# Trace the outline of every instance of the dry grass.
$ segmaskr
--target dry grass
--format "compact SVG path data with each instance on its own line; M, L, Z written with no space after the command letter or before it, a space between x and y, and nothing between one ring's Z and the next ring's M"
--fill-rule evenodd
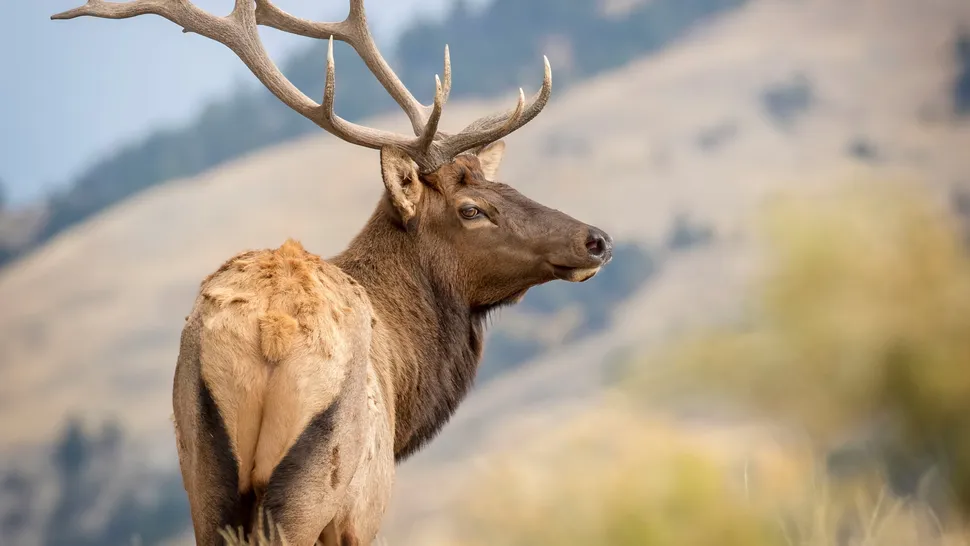
M248 533L240 527L235 529L228 527L220 531L220 535L223 539L225 546L286 546L288 543L283 536L281 527L274 523L271 515L260 510L255 527L255 532ZM371 546L387 546L386 538L378 537ZM324 546L321 542L317 541L314 546ZM336 541L336 536L332 539Z
M953 546L970 544L970 533L945 528L926 505L906 501L890 494L878 475L847 481L834 481L819 472L807 446L782 442L763 431L752 435L736 429L727 434L735 442L733 446L718 434L647 416L620 402L609 410L589 415L581 423L566 425L556 434L497 459L477 475L477 485L469 490L448 537L441 539L440 544L519 546L582 544L586 545L781 546Z

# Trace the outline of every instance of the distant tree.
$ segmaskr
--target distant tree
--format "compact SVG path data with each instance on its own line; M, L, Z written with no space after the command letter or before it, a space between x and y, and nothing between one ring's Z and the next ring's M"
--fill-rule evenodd
M469 0L453 0L450 10L449 19L453 21L457 21L470 20L472 17L472 11L469 5Z
M761 97L763 107L775 123L783 129L790 129L799 118L810 110L815 100L813 83L804 75L798 74L790 80L773 85L764 90Z
M738 123L732 120L729 120L704 129L697 136L695 140L698 147L705 152L711 152L721 148L738 135L739 130Z
M7 202L7 190L3 179L0 177L0 212L3 212L5 210Z
M665 245L668 250L676 252L686 250L696 246L704 245L711 242L714 237L714 230L709 226L696 223L686 214L680 213L675 216L666 236L666 240Z
M954 187L950 193L950 204L959 222L963 235L964 243L970 251L970 182L963 185Z
M859 136L852 140L847 147L847 153L851 156L863 161L870 162L877 162L880 158L880 153L875 143L863 136Z
M505 373L515 369L539 355L544 349L543 344L534 339L513 336L501 329L489 336L483 360L475 377L476 385L480 386Z
M137 483L123 484L119 493L117 480L123 463L124 434L116 423L107 423L98 435L87 434L77 420L71 420L55 446L52 461L57 473L59 495L45 527L44 546L129 546L137 536L140 544L147 546L163 543L173 538L190 525L187 500L178 474L138 475ZM94 510L106 514L103 520L92 522L90 516ZM152 491L151 499L146 500L139 496L139 491ZM116 491L116 496L105 495L109 487Z
M37 488L35 483L27 474L14 469L4 473L0 479L0 505L3 509L0 513L0 544L18 544L22 542L22 537L30 527L34 514Z
M51 514L51 523L46 541L46 546L77 544L81 527L81 521L87 505L93 501L96 492L87 490L85 486L84 473L90 462L93 450L80 422L72 419L68 423L62 436L54 448L52 462L57 473L59 489L59 497Z
M960 115L965 115L970 114L970 31L965 31L959 37L956 44L956 60L958 65L957 76L954 86L954 101L956 112Z

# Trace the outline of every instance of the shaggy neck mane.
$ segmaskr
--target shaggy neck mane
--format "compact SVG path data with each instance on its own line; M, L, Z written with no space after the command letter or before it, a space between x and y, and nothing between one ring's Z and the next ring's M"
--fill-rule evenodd
M383 200L367 224L345 251L329 260L364 286L373 305L377 319L372 346L371 360L385 384L385 391L393 401L395 438L395 458L401 462L435 436L450 418L471 387L482 355L484 323L488 310L470 308L453 286L422 261L414 241L392 217L387 204Z

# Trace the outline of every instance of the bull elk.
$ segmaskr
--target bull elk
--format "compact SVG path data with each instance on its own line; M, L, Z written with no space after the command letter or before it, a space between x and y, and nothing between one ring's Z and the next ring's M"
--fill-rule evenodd
M313 22L290 15L265 0L237 0L229 16L217 17L184 0L135 0L125 3L89 0L85 5L51 17L58 20L86 16L120 19L153 13L230 48L278 99L325 130L350 143L378 150L385 191L367 223L344 251L325 261L289 239L276 249L241 252L204 280L182 332L173 390L175 433L182 478L188 495L196 541L204 545L219 544L226 528L261 531L256 522L273 520L278 542L301 545L322 541L325 545L369 544L376 538L392 488L395 465L423 447L447 422L472 385L482 353L484 322L491 309L518 302L531 287L557 279L579 282L589 279L612 258L612 239L602 231L529 199L495 178L505 147L501 139L533 119L545 106L551 93L551 71L547 58L542 89L527 103L520 88L517 105L505 113L483 117L453 135L437 129L451 86L451 63L445 46L443 78L437 78L433 105L417 101L382 58L368 29L362 0L351 0L347 19L333 23ZM350 44L411 121L414 137L350 123L333 113L335 82L333 39ZM325 90L321 105L306 96L282 75L261 44L257 25L329 41Z

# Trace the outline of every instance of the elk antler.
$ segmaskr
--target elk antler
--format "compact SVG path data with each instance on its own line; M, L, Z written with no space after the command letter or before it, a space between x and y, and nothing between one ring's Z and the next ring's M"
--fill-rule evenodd
M83 16L122 19L148 14L159 15L182 27L184 32L194 32L223 44L233 51L271 92L285 104L325 130L350 143L374 149L390 146L400 147L416 162L422 172L429 172L452 160L456 155L499 139L521 127L536 116L547 103L551 92L551 68L546 57L543 86L527 105L521 88L516 107L504 113L482 117L456 134L446 134L437 130L443 107L451 91L451 70L449 50L445 45L443 83L436 74L436 91L432 106L423 105L411 94L381 55L367 26L363 0L351 0L348 18L339 22L313 22L286 13L267 0L236 0L232 12L226 17L215 16L197 7L188 0L133 0L126 2L111 2L103 0L87 0L86 5L52 16L55 21ZM335 73L332 49L334 39L350 44L385 89L403 109L411 123L414 136L405 136L348 122L334 113ZM324 97L318 105L283 76L262 45L257 29L258 24L306 37L329 40Z

